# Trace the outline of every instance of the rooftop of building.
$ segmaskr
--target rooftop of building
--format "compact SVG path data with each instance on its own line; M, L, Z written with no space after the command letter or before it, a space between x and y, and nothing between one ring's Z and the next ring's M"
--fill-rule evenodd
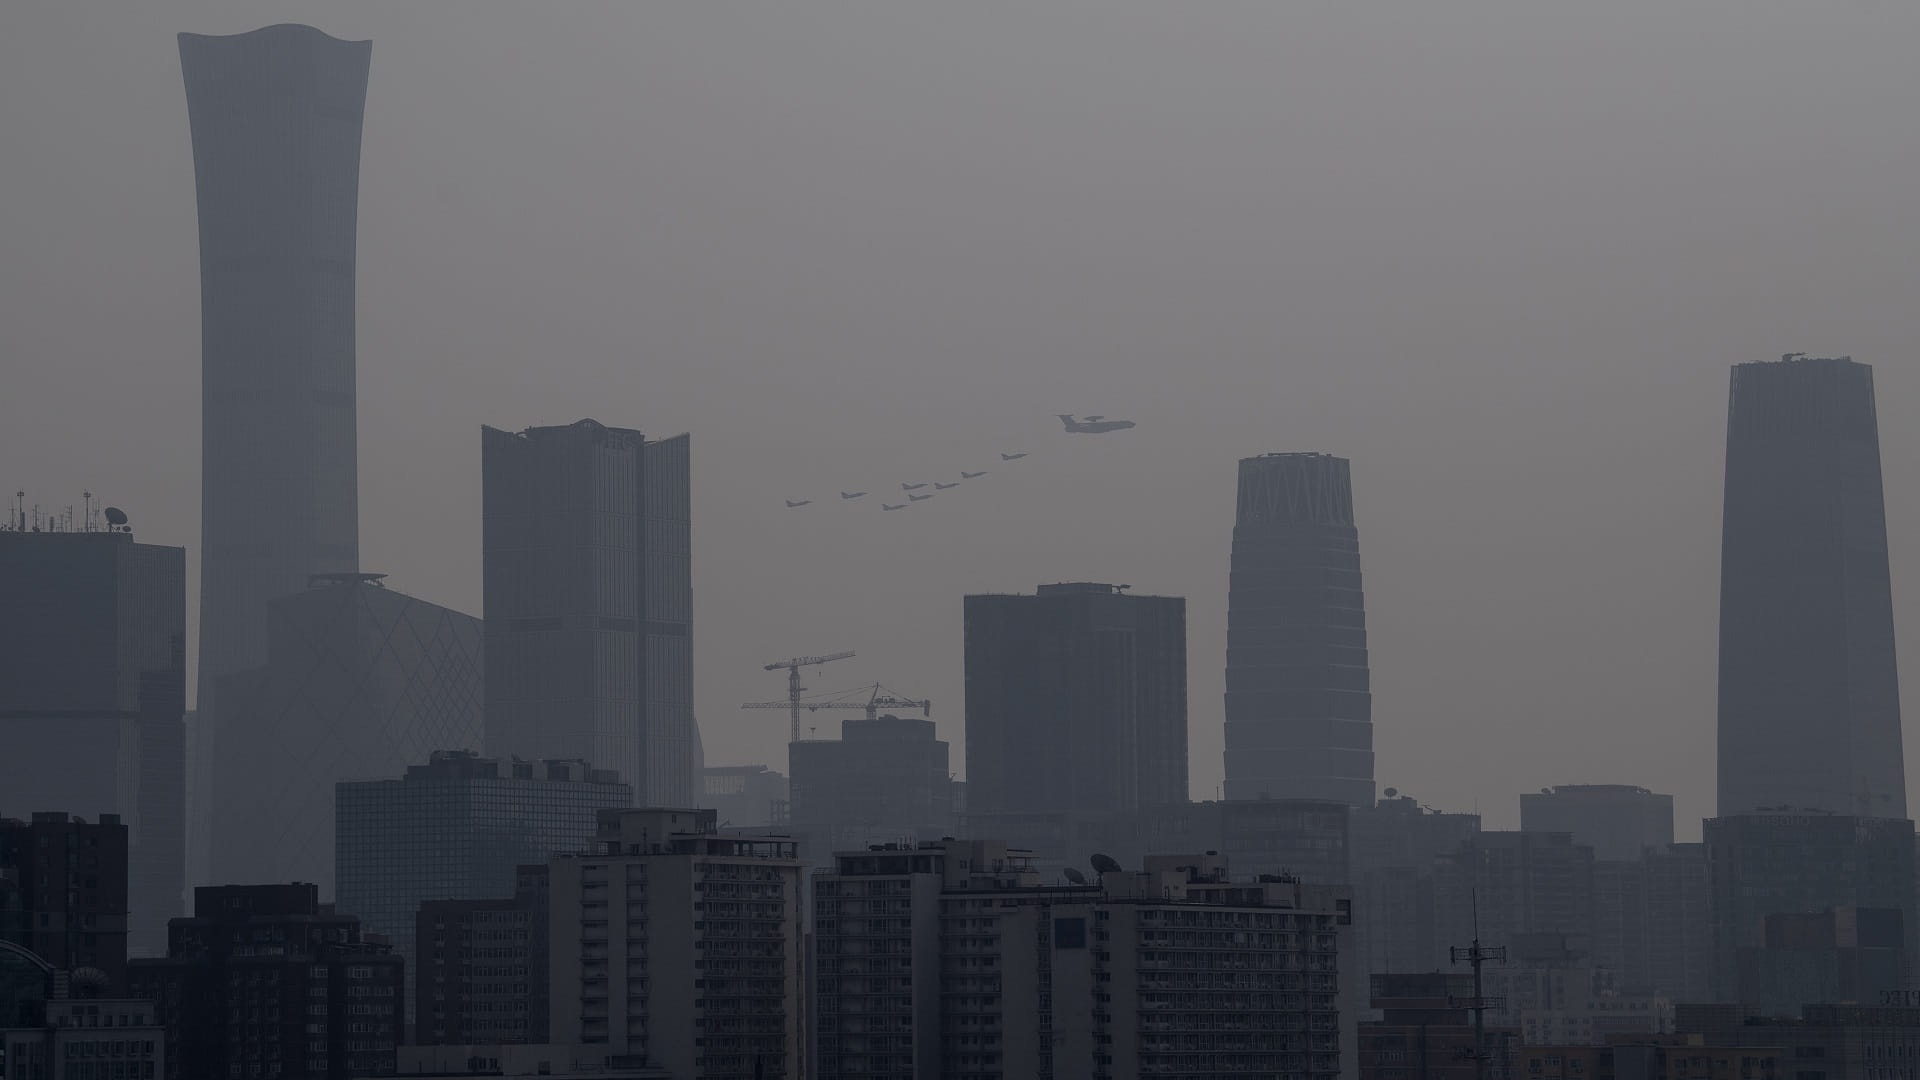
M1016 598L1030 599L1046 597L1090 596L1126 596L1130 598L1179 600L1184 598L1147 593L1133 593L1133 585L1096 582L1063 582L1037 584L1035 593L1001 592L984 592L967 594L967 600L977 597Z
M432 751L426 763L408 766L403 777L381 777L344 780L342 784L399 783L435 780L481 780L504 779L564 783L621 784L617 771L593 768L590 762L578 759L523 759L515 756L487 757L475 751L462 749L447 749Z
M1216 851L1191 854L1146 855L1139 870L1128 870L1106 855L1092 855L1090 874L1068 869L1065 883L1042 881L1033 852L993 840L957 840L950 837L916 844L874 844L864 851L835 852L836 877L869 877L941 874L944 892L1079 895L1104 903L1191 904L1299 909L1328 898L1289 874L1261 874L1249 879L1233 879L1227 857Z
M109 506L89 492L82 492L82 502L77 512L73 503L46 511L37 503L28 503L26 491L16 491L8 501L4 516L0 518L0 535L15 537L29 536L58 537L64 540L85 540L130 543L132 530L128 515L118 507Z
M1647 796L1656 796L1656 793L1647 788L1635 785L1621 784L1563 784L1543 788L1536 794L1543 795L1574 795L1627 794ZM1522 797L1530 797L1533 793L1526 793Z
M558 856L566 859L617 856L690 856L798 860L798 841L785 834L720 828L716 809L657 807L599 809L593 851Z
M1801 364L1808 365L1841 365L1854 363L1850 355L1827 357L1811 356L1803 352L1783 354L1777 361L1772 360L1752 361L1744 362L1735 366L1746 367L1772 366Z

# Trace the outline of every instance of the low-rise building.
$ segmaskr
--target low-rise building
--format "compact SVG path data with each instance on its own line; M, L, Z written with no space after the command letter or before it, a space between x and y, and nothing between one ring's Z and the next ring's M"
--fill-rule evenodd
M1869 1005L1808 1004L1802 1007L1800 1018L1750 1016L1744 1007L1733 1005L1683 1005L1676 1007L1676 1026L1683 1035L1697 1036L1703 1046L1726 1052L1729 1059L1737 1048L1758 1048L1779 1051L1781 1076L1790 1073L1795 1080L1902 1080L1913 1075L1920 1058L1920 1007ZM1904 997L1899 991L1888 991L1891 996Z
M838 854L834 871L815 880L817 1076L1008 1078L1042 1076L1131 1077L1166 1073L1337 1076L1340 1066L1337 956L1348 913L1344 891L1273 875L1234 883L1221 855L1148 857L1143 870L1129 873L1108 859L1094 868L1098 880L1045 883L1028 852L991 841L937 841Z
M150 1001L74 998L48 1000L41 1025L29 1028L0 1028L0 1075L10 1080L58 1080L92 1078L99 1080L148 1080L165 1075L165 1031L156 1021L154 1004Z
M397 1072L377 1080L477 1080L494 1077L540 1077L546 1080L676 1080L668 1070L630 1058L589 1052L588 1048L565 1045L522 1044L479 1044L465 1045L408 1046L400 1048Z
M1516 1054L1519 1065L1516 1080L1776 1080L1783 1075L1782 1054L1777 1048L1762 1046L1708 1046L1699 1035L1623 1036L1605 1045L1526 1046Z
M392 1075L401 1031L402 960L385 942L363 939L358 919L319 904L314 883L204 887L195 890L195 915L170 921L168 958L133 960L128 972L132 995L156 1003L158 1018L166 1030L165 1080L274 1080L334 1080L365 1075Z
M1478 1080L1483 1060L1486 1080L1511 1080L1514 1076L1514 1049L1519 1037L1516 1029L1492 1024L1477 1032L1471 1007L1474 1003L1474 977L1464 973L1432 972L1371 975L1369 1005L1381 1015L1359 1024L1357 1076L1362 1080Z

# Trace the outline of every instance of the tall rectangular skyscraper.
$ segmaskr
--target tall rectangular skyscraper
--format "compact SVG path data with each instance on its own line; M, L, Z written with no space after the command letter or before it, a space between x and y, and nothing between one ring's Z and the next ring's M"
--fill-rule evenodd
M1718 744L1719 813L1723 817L1773 807L1895 819L1907 817L1888 555L1872 369L1849 358L1804 358L1796 354L1775 362L1739 364L1732 368L1724 500L1720 629Z
M519 433L483 427L483 537L487 751L497 756L588 760L630 782L638 805L691 805L699 798L701 761L692 701L689 440L687 435L649 441L639 432L583 420L570 425L529 428Z
M217 701L220 678L264 664L269 600L303 590L310 574L353 572L358 567L355 333L355 265L359 159L371 43L341 41L308 26L281 24L231 36L178 35L194 152L201 262L203 382L200 652L196 723L209 726L215 744L222 725L246 720L221 713Z
M125 530L26 531L0 527L0 746L0 817L28 820L37 812L64 812L92 819L115 814L127 825L131 946L138 954L163 955L167 920L185 910L184 814L185 549L136 542Z
M1275 453L1240 461L1237 516L1232 541L1225 707L1225 798L1232 799L1281 798L1330 800L1368 808L1374 803L1371 701L1362 581L1348 460L1320 453Z
M1185 603L1183 597L1127 596L1121 586L1093 583L1039 585L1035 595L970 595L964 601L968 810L973 815L1056 814L1087 820L1187 800L1187 745Z

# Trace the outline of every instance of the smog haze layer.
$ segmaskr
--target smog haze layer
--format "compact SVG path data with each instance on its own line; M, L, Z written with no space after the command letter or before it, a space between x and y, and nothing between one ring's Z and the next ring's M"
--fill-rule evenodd
M361 177L358 334L362 565L410 594L479 614L479 429L597 420L693 438L697 699L708 764L784 763L785 715L735 707L785 692L768 661L852 648L860 655L806 676L816 690L875 681L932 701L943 736L961 744L961 595L1088 578L1189 598L1192 797L1211 798L1219 781L1227 571L1237 457L1314 449L1351 458L1370 624L1378 778L1431 804L1515 823L1515 793L1566 782L1630 782L1677 794L1682 838L1712 806L1718 543L1728 364L1799 351L1851 355L1876 367L1902 668L1915 687L1920 450L1915 257L1919 8L1749 3L1375 7L1326 4L854 4L170 3L129 7L35 0L0 14L0 144L8 148L0 273L0 451L9 487L52 509L92 491L129 510L140 539L198 549L199 313L193 172L175 32L225 34L286 20L374 43ZM989 473L892 514L904 483L957 481L961 469ZM1061 412L1135 419L1134 430L1068 436Z

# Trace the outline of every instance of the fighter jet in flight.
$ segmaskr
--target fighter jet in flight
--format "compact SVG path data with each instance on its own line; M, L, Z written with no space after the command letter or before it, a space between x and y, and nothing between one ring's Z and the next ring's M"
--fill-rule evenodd
M935 482L933 485L936 491L940 490L944 490L959 486L959 481L945 483Z
M910 502L923 501L934 497L933 493L923 494L909 494L907 496Z
M1000 457L1002 461L1011 461L1020 459L1028 456L1028 452L1018 452L1013 454L1001 453Z
M1088 416L1077 422L1071 414L1056 414L1064 422L1067 433L1102 433L1136 427L1135 422L1128 420L1106 420L1104 416L1096 415Z
M963 480L974 479L986 474L985 470L973 472L969 472L962 470L960 474Z
M882 507L883 511L891 511L906 508L907 504L887 504L883 502Z
M810 504L812 500L803 499L798 501L792 500L785 500L785 506L790 509L804 506Z
M840 494L840 498L844 500L856 499L867 494L865 491L847 492L843 491Z
M899 486L905 491L911 491L926 487L926 483L903 483Z

